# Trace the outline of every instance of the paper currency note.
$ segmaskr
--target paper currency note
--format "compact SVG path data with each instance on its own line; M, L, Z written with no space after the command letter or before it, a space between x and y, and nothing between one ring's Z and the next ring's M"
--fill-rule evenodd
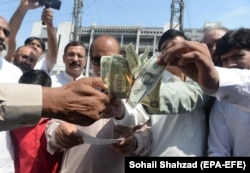
M110 70L112 62L112 57L110 56L102 56L101 59L101 65L100 70L101 74L100 74L102 79L105 84L107 84L108 87L110 83Z
M109 56L106 56L102 57L101 62L101 77L104 82L108 85L108 93L113 95L116 99L121 99L128 98L133 80L132 75L128 66L128 62L127 59L120 55L113 55Z
M136 70L140 67L141 63L139 60L139 58L135 51L132 43L130 43L127 47L126 45L125 52L128 63L129 68L132 74L134 75L135 71L138 71Z
M85 144L103 145L106 145L120 142L120 141L124 140L124 138L110 139L97 138L89 135L81 130L79 129L77 129L77 133L81 135Z
M144 65L148 59L149 50L148 46L145 50L144 53L143 53L138 56L135 51L133 46L131 42L126 48L125 50L126 54L126 59L127 57L129 67L132 74L133 74L133 78L135 79L137 78L142 67Z
M150 92L157 84L162 75L162 74L166 67L157 65L156 61L159 54L157 53L147 61L145 65L142 68L137 79L134 82L132 86L130 94L128 100L128 104L134 107L146 96L150 93Z

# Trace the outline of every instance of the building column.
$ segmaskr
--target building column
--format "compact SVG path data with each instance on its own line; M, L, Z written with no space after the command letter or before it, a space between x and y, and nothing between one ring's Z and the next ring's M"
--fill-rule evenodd
M138 55L139 53L139 47L140 41L141 29L142 28L138 27L137 32L136 45L136 50L135 50Z
M89 77L90 65L90 47L93 41L95 28L92 26L91 29L91 31L89 43L88 53L86 65L85 74L86 77Z

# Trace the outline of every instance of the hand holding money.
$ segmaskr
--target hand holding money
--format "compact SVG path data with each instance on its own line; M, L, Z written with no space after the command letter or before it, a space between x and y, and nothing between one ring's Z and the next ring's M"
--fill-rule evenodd
M120 55L116 55L106 56L101 58L101 77L104 82L108 85L108 93L113 95L117 99L127 99L128 103L134 108L139 102L141 102L144 97L148 95L151 91L157 84L166 66L158 66L157 61L158 54L156 54L149 59L148 56L149 51L147 50L142 54L138 56L137 55L134 50L132 44L130 44L125 48L126 54L126 58Z
M108 94L110 94L117 99L121 99L128 98L130 93L131 88L133 83L138 76L141 68L145 63L148 57L148 52L149 54L148 48L142 55L138 56L137 56L136 52L135 52L132 44L129 44L126 48L125 50L126 54L126 58L121 55L117 55L103 56L101 59L101 77L105 84L107 84L108 88Z

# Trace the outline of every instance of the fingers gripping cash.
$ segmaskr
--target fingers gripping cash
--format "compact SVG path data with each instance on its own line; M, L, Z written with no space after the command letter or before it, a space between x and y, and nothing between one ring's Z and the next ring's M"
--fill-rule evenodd
M127 99L128 104L133 107L134 107L148 95L157 84L162 75L162 73L166 66L161 66L157 65L157 58L159 54L156 54L148 59L148 55L149 53L147 48L144 53L138 56L135 52L131 43L126 48L126 58L122 57L121 55L117 55L105 56L105 58L101 58L101 77L104 82L108 87L108 93L115 97L117 99Z

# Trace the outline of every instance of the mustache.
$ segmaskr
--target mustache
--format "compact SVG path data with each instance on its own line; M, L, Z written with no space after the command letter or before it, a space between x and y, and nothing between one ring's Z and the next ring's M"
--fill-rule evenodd
M78 62L73 61L69 64L70 66L73 65L73 66L76 65L80 66L80 63Z

